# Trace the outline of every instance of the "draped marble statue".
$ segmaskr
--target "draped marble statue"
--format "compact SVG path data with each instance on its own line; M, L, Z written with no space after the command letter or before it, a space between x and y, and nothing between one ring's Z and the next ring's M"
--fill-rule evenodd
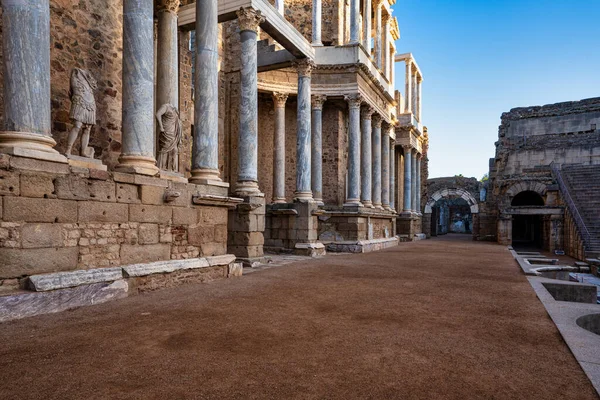
M178 149L182 140L182 125L177 108L168 103L161 106L156 115L159 127L159 136L157 166L162 170L178 172Z
M80 155L84 157L94 158L94 149L88 146L91 130L96 122L96 104L93 91L97 88L97 83L89 71L78 68L74 68L71 73L69 94L71 101L70 118L74 125L68 137L68 143L66 155L71 155L73 146L83 127L83 133L81 139L81 144Z

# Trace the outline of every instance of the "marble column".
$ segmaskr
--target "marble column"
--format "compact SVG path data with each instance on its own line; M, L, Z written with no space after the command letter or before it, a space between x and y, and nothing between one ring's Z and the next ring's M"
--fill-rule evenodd
M389 183L390 185L389 173L390 159L389 161L390 150L390 146L389 127L386 123L386 126L382 133L382 148L381 152L382 156L381 164L382 174L381 172L382 178L381 192L382 194L382 205L385 210L390 211L389 196Z
M66 162L65 158L52 148L57 144L51 136L50 52L50 9L48 0L2 0L3 87L4 125L0 135L0 152L5 152L22 155L32 151L43 158Z
M371 51L371 41L372 29L371 25L372 15L372 5L371 0L364 0L363 15L363 46L370 57Z
M421 209L421 165L422 155L417 155L416 160L416 185L415 183L416 200L415 204L416 204L415 208L417 213L421 214L422 210Z
M396 190L395 186L396 176L396 157L395 144L393 139L389 139L391 140L390 155L390 195L390 209L395 212L395 204Z
M322 0L313 0L312 5L312 46L323 46L321 37L322 25Z
M375 12L375 36L374 47L375 49L374 54L375 60L375 64L377 68L382 69L382 7L382 0L374 0Z
M312 97L312 142L311 140L312 152L311 157L312 165L311 169L312 173L311 182L313 195L314 199L319 205L323 205L322 171L322 115L323 105L327 98L325 95L316 95Z
M350 44L357 44L361 41L359 39L360 37L360 0L350 0Z
M273 194L272 203L286 203L285 192L285 171L286 167L285 158L285 107L288 96L288 93L274 93L272 94L274 105L275 120L274 143L273 185Z
M371 125L372 115L375 111L372 107L367 105L368 106L362 108L361 113L361 197L360 195L361 203L366 207L373 207L372 200L372 129Z
M413 113L416 117L418 105L417 104L418 100L417 91L417 73L416 68L413 69L412 80L412 105L411 105Z
M280 14L283 15L284 15L284 5L285 1L283 0L275 0L275 7Z
M218 53L218 39L217 0L196 1L196 11L195 74L194 122L192 164L190 183L208 183L212 181L220 181L218 145L219 145L218 134L218 82L219 76Z
M417 154L416 150L412 150L411 153L411 211L416 212L417 210L417 199L418 195L417 190Z
M348 145L348 182L347 197L344 206L361 206L360 199L360 123L360 110L362 99L359 93L351 95L346 95L344 99L348 102L349 108Z
M122 83L122 151L116 169L125 172L153 175L158 173L154 152L154 57L154 15L153 2L134 0L123 0L123 60Z
M296 156L297 160L296 169L296 182L295 201L312 201L311 173L311 119L311 72L315 65L313 61L308 59L302 59L297 63L298 75L297 117L297 147Z
M381 142L381 130L382 118L376 113L372 118L372 196L372 200L374 208L383 209L381 199L382 179L381 156L382 147Z
M387 14L382 17L383 25L383 33L382 31L383 39L383 62L382 60L384 76L389 79L390 61L390 46L389 42L390 26L390 16L391 15Z
M239 113L238 162L238 177L235 192L241 196L250 196L260 193L258 186L258 114L257 91L257 29L263 18L260 12L249 7L237 10L238 21L240 28L241 51L240 104Z
M412 113L412 97L413 93L412 86L412 63L410 59L406 59L405 62L405 69L406 67L405 76L405 108L404 113Z
M417 84L417 117L420 122L421 122L421 116L422 104L421 100L422 90L421 92L422 84L422 77L418 75Z
M179 1L175 0L160 0L157 5L158 16L157 59L157 80L156 103L158 108L165 104L170 104L178 109L179 102L178 49L178 17ZM202 15L200 19L204 19Z
M404 173L404 186L403 213L410 213L412 209L412 147L404 145L403 147Z

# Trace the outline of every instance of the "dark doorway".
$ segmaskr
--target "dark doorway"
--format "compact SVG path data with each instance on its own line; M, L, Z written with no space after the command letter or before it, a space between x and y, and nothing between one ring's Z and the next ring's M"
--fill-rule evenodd
M513 207L526 206L544 206L544 201L542 197L536 192L532 191L524 191L517 194L512 200L511 204Z
M513 246L543 248L542 233L542 216L538 215L513 215L512 226L512 240Z

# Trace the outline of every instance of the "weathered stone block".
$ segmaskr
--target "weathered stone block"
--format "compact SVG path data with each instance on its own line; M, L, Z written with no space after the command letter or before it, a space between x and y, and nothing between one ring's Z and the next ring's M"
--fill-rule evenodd
M204 243L200 246L201 250L201 254L206 257L211 256L215 256L222 255L227 253L227 244L223 242L219 243L215 242L208 243Z
M241 263L230 263L228 267L228 277L241 277L243 274L243 264Z
M46 161L39 160L31 158L19 157L10 157L10 164L11 168L19 170L28 170L59 174L67 174L70 172L69 165L61 163Z
M200 224L212 225L227 224L228 210L226 207L219 207L201 206L198 211L198 219Z
M72 270L77 267L78 257L79 252L78 247L69 247L67 248L51 248L29 249L18 249L0 248L0 279L7 278L13 278L30 275L53 272Z
M173 225L194 225L198 223L198 210L195 208L173 207Z
M88 284L103 282L108 282L123 279L122 268L102 268L100 269L84 270L65 272L60 272L48 274L30 276L29 281L32 288L36 291L44 291L68 288Z
M115 189L115 183L111 181L92 180L76 175L70 174L72 175L58 177L55 181L55 191L58 198L73 200L87 200L111 202L116 202Z
M144 264L127 265L122 268L126 277L137 277L160 273L170 273L179 270L205 268L210 266L210 264L206 258L193 258L195 259L161 261Z
M124 183L116 183L116 198L117 202L122 203L140 203L141 201L139 194L138 186Z
M141 185L140 190L141 201L143 204L160 205L164 204L165 187Z
M149 262L169 260L170 258L170 244L139 245L121 244L120 254L121 264L133 264Z
M12 171L0 170L0 195L10 195L19 196L20 192L20 182L19 173Z
M172 220L172 207L168 206L139 205L131 204L129 207L129 220L132 222L139 222L154 223L169 224Z
M190 226L188 229L188 244L199 246L205 243L211 242L215 241L214 236L214 226L207 226L199 224L201 225Z
M24 225L21 230L22 244L22 248L36 248L59 247L63 246L62 231L61 224L45 223L30 223Z
M22 172L20 175L20 195L23 197L52 198L56 198L56 195L54 187L54 179L58 176L56 175L40 173Z
M78 220L80 222L128 222L128 213L129 209L127 204L109 203L87 201L78 202L79 213Z
M159 242L159 228L158 224L141 223L139 227L139 231L138 240L139 244L154 244Z
M3 220L8 221L41 222L53 222L66 223L77 222L77 202L68 200L30 198L7 196L4 199Z
M209 257L205 257L208 262L210 266L225 265L227 265L235 261L236 257L234 255L230 254L226 254L222 255L215 256Z

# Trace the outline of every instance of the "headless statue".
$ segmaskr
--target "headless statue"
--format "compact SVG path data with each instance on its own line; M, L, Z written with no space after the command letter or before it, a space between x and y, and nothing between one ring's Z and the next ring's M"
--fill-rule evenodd
M158 122L160 132L159 137L157 163L160 170L178 172L178 149L182 140L182 125L177 108L168 103L161 106L156 115Z
M94 149L88 146L91 130L96 122L96 105L93 91L98 87L96 81L88 71L78 68L74 68L71 73L70 86L70 90L69 94L71 99L70 119L72 120L74 126L69 134L66 155L70 155L74 144L82 128L83 132L81 139L81 146L80 155L84 157L94 158Z

